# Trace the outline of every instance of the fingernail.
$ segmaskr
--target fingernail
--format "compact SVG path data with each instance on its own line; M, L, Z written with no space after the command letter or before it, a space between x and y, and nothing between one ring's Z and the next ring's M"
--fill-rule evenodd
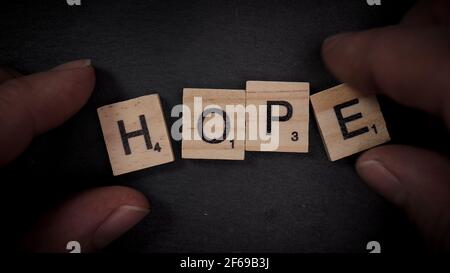
M331 50L336 47L336 45L340 43L343 39L351 35L353 33L349 32L346 32L348 33L341 33L330 37L325 40L323 44L323 51L326 52Z
M80 59L82 60L77 60L65 63L56 67L50 70L55 71L61 71L66 70L77 69L87 67L91 65L91 59Z
M93 239L93 243L97 249L101 249L122 235L134 226L139 222L149 213L149 209L134 206L124 205L114 210L103 223L99 226L94 234Z
M372 187L378 192L387 198L387 199L396 204L399 205L403 203L406 195L400 181L382 162L375 160L368 160L366 161L358 162L356 166L357 171L360 176Z

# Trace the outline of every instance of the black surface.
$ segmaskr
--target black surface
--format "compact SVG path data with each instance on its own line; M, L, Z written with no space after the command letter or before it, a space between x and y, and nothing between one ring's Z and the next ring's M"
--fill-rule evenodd
M382 7L369 7L364 0L339 1L97 1L82 0L82 7L69 7L62 1L7 1L0 10L0 61L25 73L43 70L64 62L80 58L92 58L97 74L97 84L94 94L83 110L63 126L38 138L24 155L2 173L1 180L6 222L4 226L7 242L13 241L39 213L67 194L78 190L101 185L127 185L140 190L151 200L152 214L106 250L110 252L171 252L175 251L212 252L364 252L366 243L372 240L379 240L385 252L416 252L422 249L421 240L404 215L373 192L357 177L353 165L355 156L333 163L328 161L314 119L310 124L310 154L248 153L244 162L181 160L180 154L181 143L173 142L177 162L113 178L96 112L96 107L155 92L160 94L169 125L175 120L169 117L171 107L182 102L182 87L244 88L247 80L310 81L313 94L338 83L325 69L320 57L320 44L329 35L343 31L358 30L396 23L411 5L410 1L383 1ZM446 138L436 139L441 127L432 123L418 127L414 120L429 121L427 117L397 106L382 98L382 105L394 142L425 145L432 138L431 146L441 149Z

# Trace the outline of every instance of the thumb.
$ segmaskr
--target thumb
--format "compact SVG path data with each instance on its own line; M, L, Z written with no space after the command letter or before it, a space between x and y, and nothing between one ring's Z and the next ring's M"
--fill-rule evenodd
M149 211L149 205L147 200L142 193L126 187L113 186L99 188L83 192L69 199L56 209L45 215L33 228L25 237L22 243L22 247L27 251L40 252L67 252L66 247L69 241L76 241L80 244L81 252L92 252L101 249L122 235L145 217Z
M390 201L404 209L410 217L424 233L428 242L434 247L450 249L450 216L448 212L450 205L450 159L442 155L422 149L398 145L389 145L373 149L363 154L357 161L356 168L360 176L373 188Z

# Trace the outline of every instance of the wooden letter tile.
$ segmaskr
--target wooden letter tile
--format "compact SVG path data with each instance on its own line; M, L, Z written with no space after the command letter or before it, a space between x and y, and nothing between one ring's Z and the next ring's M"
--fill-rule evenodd
M158 93L140 97L125 101L108 105L98 108L98 113L112 169L114 175L118 175L162 164L174 161L173 153Z
M244 160L245 154L245 90L213 89L197 89L185 88L183 91L183 106L188 108L190 113L183 111L183 118L188 117L187 121L183 123L182 158L199 159ZM237 110L231 112L226 108L232 106Z
M246 90L246 102L248 110L255 106L257 110L257 114L248 111L247 115L246 130L247 131L246 146L246 151L261 151L284 152L307 153L308 149L309 113L309 83L301 82L276 82L254 81L247 81ZM273 113L274 106L278 106L278 114Z
M320 131L329 159L334 161L373 147L389 141L390 137L382 114L377 100L375 96L365 96L359 93L345 84L343 84L311 96L311 101Z

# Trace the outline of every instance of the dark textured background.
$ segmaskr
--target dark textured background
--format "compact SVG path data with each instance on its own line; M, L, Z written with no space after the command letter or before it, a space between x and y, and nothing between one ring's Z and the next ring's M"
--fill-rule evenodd
M179 143L173 142L177 162L113 178L96 112L97 107L155 92L160 93L169 127L174 120L169 117L171 107L182 102L182 87L244 88L247 80L310 81L313 94L338 83L325 69L320 57L320 44L329 35L343 31L358 30L396 23L411 5L411 1L383 1L382 7L369 7L365 0L343 1L314 0L308 1L166 1L118 1L82 0L82 7L70 7L61 1L9 1L0 8L0 62L16 68L23 73L33 73L77 58L92 58L97 74L97 86L88 104L65 125L38 138L21 158L1 172L4 242L12 243L39 214L66 195L82 189L103 185L127 185L140 190L151 200L152 214L108 248L108 252L363 252L369 240L380 240L384 252L404 251L413 252L423 251L420 237L404 215L373 192L357 177L353 167L355 156L333 163L328 161L314 119L310 124L310 154L247 153L245 162L181 160ZM424 115L399 107L382 97L381 102L394 142L416 144L441 150L447 149L445 137L438 137L443 128Z

